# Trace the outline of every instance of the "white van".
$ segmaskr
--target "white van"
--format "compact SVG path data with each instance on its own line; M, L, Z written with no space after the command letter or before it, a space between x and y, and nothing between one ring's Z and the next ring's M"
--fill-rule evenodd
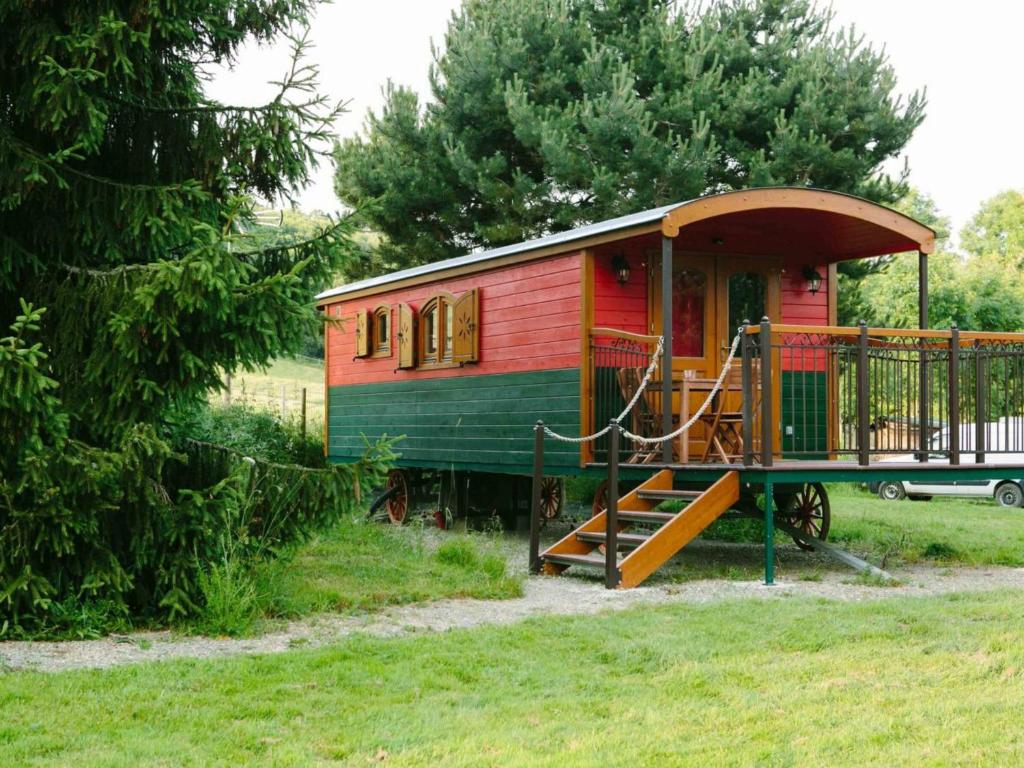
M893 501L905 498L926 499L937 496L993 498L1003 507L1024 507L1024 478L999 480L888 480L870 484L870 488L885 500ZM986 425L986 447L990 450L1004 450L1003 445L1013 450L1024 451L1024 417L1009 417ZM969 466L975 463L975 424L961 424L961 466ZM1024 466L1024 452L1014 453L985 453L985 464ZM946 449L949 441L949 429L945 428L932 437L933 450ZM884 458L878 463L912 463L916 458L911 454ZM935 455L929 458L929 466L949 466L948 457Z

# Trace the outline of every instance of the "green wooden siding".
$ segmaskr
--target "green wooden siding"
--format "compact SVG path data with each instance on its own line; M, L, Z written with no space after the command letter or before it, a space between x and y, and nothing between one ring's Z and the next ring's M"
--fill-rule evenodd
M783 371L781 380L782 448L784 454L789 453L805 458L802 454L811 453L807 458L824 458L827 450L827 378L825 372L797 372Z
M577 368L530 372L397 381L329 388L328 455L335 462L359 457L365 448L365 440L384 436L404 436L396 448L401 454L399 465L527 473L533 469L533 425L539 418L556 431L569 435L579 435L579 372ZM550 473L552 469L579 470L579 446L547 440L545 447L545 469Z

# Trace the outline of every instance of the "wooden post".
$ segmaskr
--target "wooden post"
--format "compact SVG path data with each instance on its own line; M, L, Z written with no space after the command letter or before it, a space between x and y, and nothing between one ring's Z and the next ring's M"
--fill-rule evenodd
M769 586L774 584L774 520L773 483L769 480L764 483L764 545L765 549L764 572L764 583Z
M951 326L951 334L949 346L948 375L948 406L950 435L949 440L949 460L952 467L960 464L960 420L959 383L959 331L957 326L954 322Z
M858 460L860 465L868 466L870 462L870 420L869 363L868 328L865 321L861 320L859 324L858 351L858 357L856 381L857 417L858 441Z
M544 432L544 424L542 420L537 420L534 429L535 433L530 524L529 557L529 573L539 574L541 566L539 552L539 545L543 472Z
M301 391L301 435L304 443L306 438L307 430L307 388L302 386Z
M232 397L232 376L229 372L225 378L225 388L224 401L226 405L231 405Z
M979 339L974 342L975 362L975 464L983 464L985 460L985 452L987 431L987 414L986 391L984 383L986 379L984 361L982 352L983 348Z
M761 402L761 425L762 439L761 462L762 466L769 467L773 465L773 431L772 374L772 355L771 324L769 318L766 316L761 319L759 339L760 358Z
M617 565L617 535L618 531L617 522L619 492L618 487L619 451L620 431L618 422L613 419L610 423L612 427L610 431L608 473L607 485L608 503L606 510L605 562L605 583L607 589L613 589L617 587L620 581L620 575Z
M927 463L930 446L929 441L930 399L928 381L928 354L926 342L923 338L918 340L920 345L919 388L919 450L918 461ZM927 255L919 251L919 328L923 330L928 328L928 266Z
M285 418L287 413L286 398L286 385L282 384L280 389L281 417L283 419Z
M663 341L662 364L662 434L666 435L672 432L673 409L672 404L672 375L673 341L672 337L673 305L672 289L673 277L673 239L662 236L662 331ZM672 441L665 441L662 445L662 462L670 465L673 460Z
M744 467L751 467L753 463L753 396L751 339L746 331L749 324L749 320L744 320L740 330L741 362L743 462Z

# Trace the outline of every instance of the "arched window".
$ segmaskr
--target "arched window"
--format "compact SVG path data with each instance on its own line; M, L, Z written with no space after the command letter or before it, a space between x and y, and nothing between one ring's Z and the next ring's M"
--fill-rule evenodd
M372 342L372 355L376 357L391 356L391 305L380 305L373 311L371 336Z
M420 320L419 359L422 364L435 364L451 362L453 358L453 326L454 322L453 299L452 294L443 293L430 298L423 306L420 312Z

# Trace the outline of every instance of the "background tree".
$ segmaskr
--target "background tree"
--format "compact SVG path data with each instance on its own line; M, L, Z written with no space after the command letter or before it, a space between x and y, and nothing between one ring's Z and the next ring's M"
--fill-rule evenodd
M899 296L896 305L882 305L873 291L878 290L879 280L872 281L869 291L865 280L868 276L883 273L898 256L889 255L872 259L856 260L840 264L838 303L838 320L841 325L852 326L863 320L876 325L883 324L880 319L883 314L896 311L900 318L913 318L913 327L917 326L916 292L911 292L904 296ZM948 248L951 229L951 223L948 217L941 214L933 198L912 186L904 196L893 204L894 208L930 227L936 232L937 246L940 252ZM903 289L917 281L917 258L915 254L912 260L907 257L899 258L899 264L891 276L899 275L899 280L913 280L893 285L894 290L898 286ZM905 309L911 293L914 301L913 314L905 314ZM913 275L907 271L912 263ZM896 327L912 327L902 324Z
M970 254L977 257L996 257L1004 263L1019 267L1024 265L1024 192L1009 189L985 201L977 212L968 222L961 233L961 246Z
M923 117L924 97L916 92L905 102L895 93L895 77L884 56L850 32L830 28L832 14L805 0L724 0L706 6L658 0L468 0L450 21L444 48L432 70L432 101L424 106L412 91L388 84L382 113L368 115L365 135L341 143L337 150L336 190L344 203L364 209L371 227L383 235L381 268L394 268L449 257L478 246L495 246L715 191L781 184L811 185L859 194L876 201L893 202L905 194L905 174L892 178L879 171L882 162L899 154Z
M1015 262L994 256L955 253L949 248L950 222L939 210L931 198L917 190L912 191L894 207L934 228L937 233L937 250L929 259L929 326L946 329L955 322L961 328L988 331L1018 331L1024 329L1024 288L1019 279L1019 268ZM852 289L853 296L864 297L862 304L851 308L851 315L843 320L848 325L864 318L871 324L884 327L914 328L918 322L918 301L915 287L918 277L917 254L902 254L882 260L879 268ZM986 201L972 221L997 221L996 217L987 215L993 210L992 201ZM850 307L847 284L841 282L840 305ZM966 228L960 239L966 239Z
M224 535L247 538L272 526L255 470L216 458L209 465L185 453L190 446L166 439L176 415L204 401L226 371L263 365L279 354L296 350L319 322L310 302L311 292L334 273L347 251L348 222L326 227L300 243L255 249L237 234L251 218L253 195L272 200L303 187L338 109L316 93L316 71L302 63L302 39L274 98L263 107L232 107L209 101L202 88L205 67L230 64L243 41L262 42L307 22L312 3L305 0L102 0L94 3L3 3L0 12L0 331L12 330L0 345L0 583L0 632L13 626L45 625L67 601L101 601L136 612L187 613L195 608L197 578ZM317 517L348 508L353 475L346 470L323 480L331 487L329 504L313 482L300 477L290 498L317 503L274 513L274 540L296 534Z

